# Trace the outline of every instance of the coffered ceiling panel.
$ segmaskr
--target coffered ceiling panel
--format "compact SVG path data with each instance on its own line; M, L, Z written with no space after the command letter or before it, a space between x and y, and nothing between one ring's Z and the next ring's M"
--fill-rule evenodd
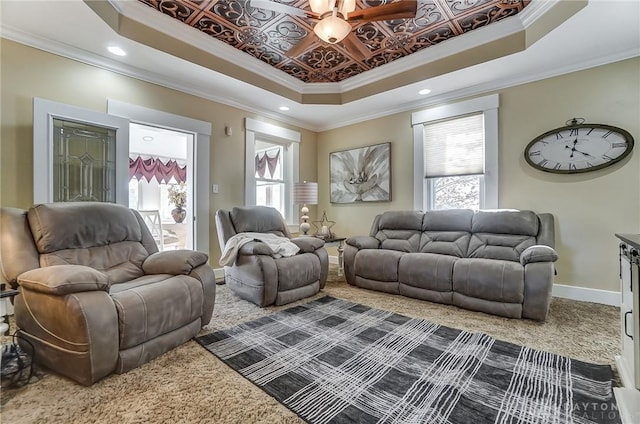
M144 4L255 57L265 63L290 75L305 83L320 83L341 82L351 77L407 56L448 39L485 26L521 12L531 0L422 0L418 2L416 17L410 18L371 22L351 21L353 36L335 44L326 43L314 35L313 29L318 19L290 15L252 6L248 0L137 0ZM386 0L356 0L356 11L393 2ZM307 0L279 0L282 4L310 11ZM296 47L305 46L297 55L287 56L287 52Z

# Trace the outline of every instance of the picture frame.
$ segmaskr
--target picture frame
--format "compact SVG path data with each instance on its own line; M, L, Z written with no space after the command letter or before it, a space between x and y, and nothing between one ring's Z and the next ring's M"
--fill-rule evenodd
M330 203L350 203L391 201L391 142L383 143L330 153Z

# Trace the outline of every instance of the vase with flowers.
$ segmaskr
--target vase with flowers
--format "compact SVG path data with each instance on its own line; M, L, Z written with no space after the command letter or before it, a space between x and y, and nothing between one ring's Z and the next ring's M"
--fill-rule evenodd
M183 182L179 184L173 184L167 189L168 195L168 201L176 207L171 211L172 217L176 223L182 223L186 216L186 210L183 208L186 204L186 197L187 197L185 184Z

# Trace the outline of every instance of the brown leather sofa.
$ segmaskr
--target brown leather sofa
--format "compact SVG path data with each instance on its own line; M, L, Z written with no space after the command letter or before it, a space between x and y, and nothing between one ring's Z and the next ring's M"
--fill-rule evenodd
M451 304L464 308L512 318L546 319L549 308L557 254L554 248L554 220L551 214L537 214L531 211L505 210L490 210L476 211L464 209L421 211L392 211L376 216L369 235L347 238L344 253L345 275L348 283L361 287L440 303Z
M268 245L258 240L251 241L239 248L234 263L224 267L226 285L240 297L261 306L286 304L318 293L325 285L328 274L328 257L323 240L313 237L300 237L292 238L287 226L279 212L273 208L261 206L252 206L248 207L234 207L231 211L219 210L215 214L217 233L221 249L224 253L227 242L234 236L244 233L261 233L272 234L290 241L300 249L298 253L289 257L277 257Z
M33 344L37 362L84 385L90 385L113 372L124 373L191 339L210 321L215 301L215 278L206 254L188 250L159 252L151 234L138 213L121 205L92 202L38 204L27 211L4 207L0 213L0 248L2 273L11 286L19 288L21 294L15 297L15 320L21 336Z

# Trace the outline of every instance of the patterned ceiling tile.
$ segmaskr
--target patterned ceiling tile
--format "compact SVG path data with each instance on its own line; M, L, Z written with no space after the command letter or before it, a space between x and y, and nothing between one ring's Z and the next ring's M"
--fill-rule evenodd
M531 0L419 0L416 17L372 22L351 22L352 30L363 47L363 52L369 52L364 58L351 52L343 42L332 45L322 42L313 33L314 19L284 14L250 6L250 0L138 0L142 3L232 46L304 82L339 82L379 66L396 60L448 39L519 13L529 4ZM356 0L356 10L392 3L392 0ZM286 53L307 37L316 38L296 57L288 57ZM308 10L308 0L271 0L293 7Z

